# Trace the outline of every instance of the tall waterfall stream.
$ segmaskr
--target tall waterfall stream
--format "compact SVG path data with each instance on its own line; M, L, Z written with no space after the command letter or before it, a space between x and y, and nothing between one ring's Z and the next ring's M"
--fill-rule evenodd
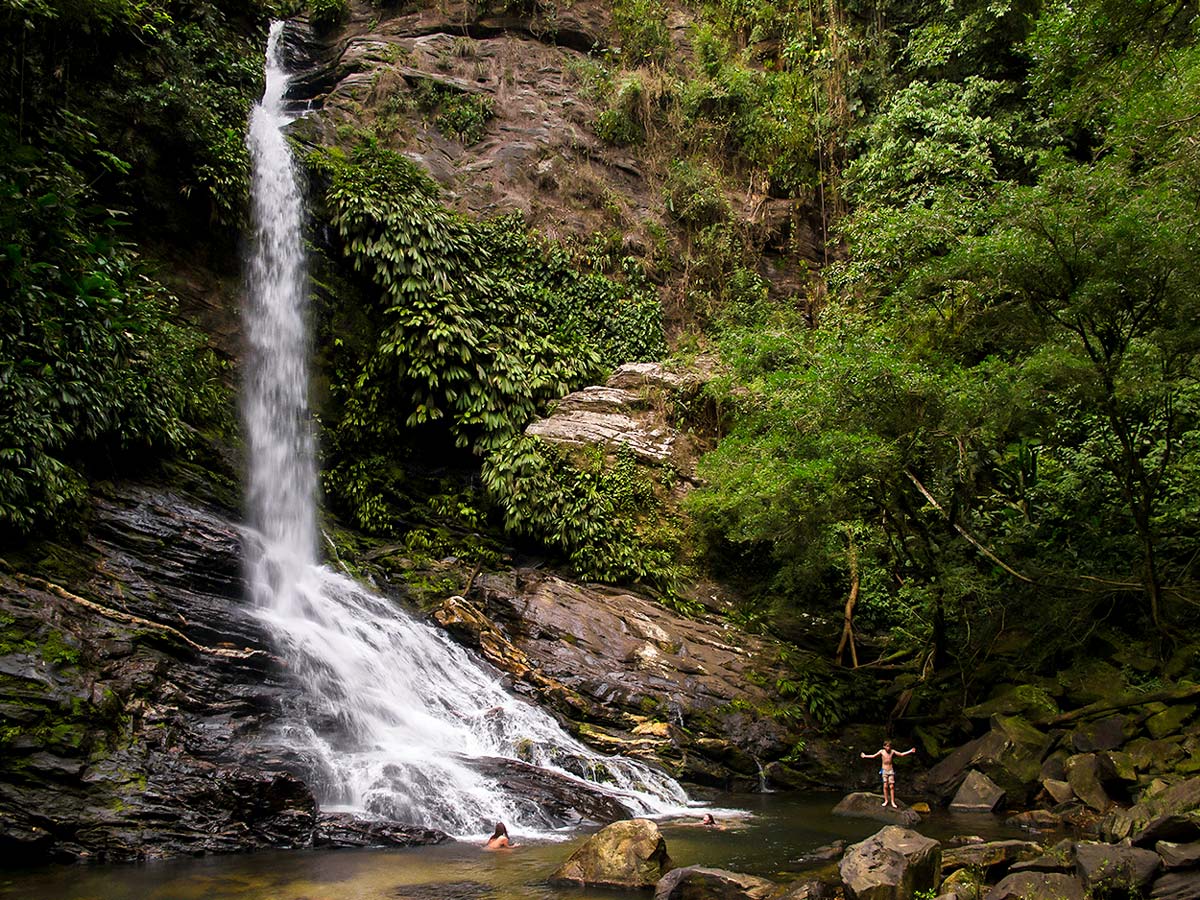
M248 141L253 161L254 251L249 265L246 325L250 347L242 408L249 455L247 494L251 537L247 542L246 576L257 612L267 624L302 695L294 722L280 737L290 752L308 761L323 807L360 811L461 835L481 833L502 820L518 833L545 833L553 823L533 799L501 789L474 764L488 757L518 758L575 779L586 780L640 814L665 813L688 803L678 783L638 761L601 756L567 735L547 713L504 692L499 676L437 630L410 617L392 603L318 563L314 442L307 402L309 381L303 198L285 131L292 119L283 102L288 83L281 46L282 23L274 23L268 41L265 96L251 114Z

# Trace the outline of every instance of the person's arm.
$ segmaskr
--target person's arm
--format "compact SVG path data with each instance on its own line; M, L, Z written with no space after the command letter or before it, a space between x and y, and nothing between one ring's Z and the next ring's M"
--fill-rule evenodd
M896 755L903 756L911 755L916 752L916 748L913 747L906 751L897 753Z
M870 754L860 753L860 756L865 759L875 758L880 756L883 751L879 750L874 753Z

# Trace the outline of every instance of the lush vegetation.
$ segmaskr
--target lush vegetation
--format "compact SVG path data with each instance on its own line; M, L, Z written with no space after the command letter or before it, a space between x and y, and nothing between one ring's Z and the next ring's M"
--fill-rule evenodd
M477 222L454 213L440 203L436 186L411 161L368 140L348 155L336 149L315 151L308 159L323 191L326 214L337 230L340 251L358 275L364 320L353 325L359 340L336 338L326 487L334 501L360 528L387 534L404 515L405 493L397 448L423 444L427 456L445 456L448 443L484 456L511 455L518 432L550 402L595 379L620 362L654 359L664 352L661 310L654 294L634 270L625 281L578 269L563 249L539 240L515 217ZM512 481L496 476L487 485L509 505L510 516L547 535L564 526L514 509L523 493L503 490Z
M859 623L892 629L903 645L966 661L1004 627L1020 621L1050 637L1030 648L1031 662L1070 649L1098 620L1169 639L1193 621L1197 601L1195 488L1200 444L1196 146L1200 70L1194 18L1182 3L961 5L931 14L896 3L878 17L847 18L860 58L852 60L847 93L866 100L841 136L849 160L839 187L849 213L838 223L849 252L828 271L814 329L812 305L752 298L722 305L715 339L728 370L710 388L729 412L728 434L703 466L709 484L691 502L711 562L728 575L761 587L764 609L777 625L803 609L838 610L853 584L860 587Z
M194 431L228 416L222 372L202 335L177 321L176 302L162 286L138 239L216 227L218 241L229 243L243 209L247 168L242 136L250 99L260 91L260 50L266 9L253 3L7 1L0 5L5 76L0 83L0 286L5 296L0 325L0 531L20 534L69 523L93 473L114 471L191 445Z

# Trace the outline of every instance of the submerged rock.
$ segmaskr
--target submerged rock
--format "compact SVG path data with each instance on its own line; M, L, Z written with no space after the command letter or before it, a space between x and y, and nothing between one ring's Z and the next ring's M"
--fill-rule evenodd
M593 835L568 858L566 862L551 875L549 881L553 885L571 885L616 888L653 888L671 866L665 841L655 823L646 819L631 819L610 824Z
M670 870L657 884L653 900L770 900L778 894L779 887L773 882L759 877L716 868L694 866Z

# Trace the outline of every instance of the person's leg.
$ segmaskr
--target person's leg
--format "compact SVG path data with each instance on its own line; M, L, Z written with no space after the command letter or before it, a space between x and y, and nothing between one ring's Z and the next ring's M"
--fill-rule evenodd
M888 782L886 774L881 769L881 788L883 799L882 807L886 807L888 803L887 795L888 787Z

